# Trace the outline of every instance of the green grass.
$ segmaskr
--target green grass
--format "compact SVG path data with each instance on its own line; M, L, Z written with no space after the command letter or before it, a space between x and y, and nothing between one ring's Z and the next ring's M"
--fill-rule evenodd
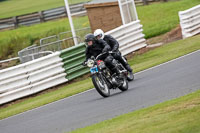
M48 22L28 27L22 27L15 30L0 32L0 60L10 58L16 56L18 51L26 47L39 42L39 39L52 35L58 34L60 32L66 31L70 30L69 24L67 19L63 19L55 21L49 22ZM179 22L178 17L178 11L187 9L199 4L199 0L180 0L180 1L161 3L152 4L147 6L141 6L137 7L138 16L141 21L144 30L145 38L149 38L155 36L165 33L169 31L177 26ZM83 27L88 27L89 25L88 17L84 17L78 18L73 19L75 24L75 29L79 29ZM4 2L0 2L1 6ZM10 1L5 1L5 2L9 2ZM26 0L22 0L20 1L24 1Z
M47 22L47 23L38 24L28 27L23 27L13 30L6 31L4 32L0 32L0 59L5 59L5 58L18 56L17 53L19 51L26 47L31 45L34 44L39 44L39 40L42 38L53 35L56 35L64 31L70 31L69 23L68 19L59 19L61 20ZM88 18L87 16L83 17L75 17L73 20L75 29L79 29L90 26L89 25Z
M176 27L179 23L179 19L178 12L181 11L188 9L194 6L199 4L200 2L199 0L178 0L180 1L175 1L163 3L157 3L147 6L143 6L137 7L138 16L141 21L141 23L143 26L145 37L148 38L156 36L167 32Z
M182 40L181 40L165 45L143 54L134 56L134 58L129 60L129 64L131 64L135 70L136 71L140 71L157 65L168 61L186 54L196 50L200 49L200 35L186 39Z
M199 127L200 119L200 90L199 90L194 93L190 94L174 100L169 101L150 107L136 111L126 114L119 116L110 120L105 121L91 126L73 131L70 133L199 133L200 131L200 125Z
M169 44L153 50L141 55L137 55L133 57L133 58L129 60L129 65L130 63L135 72L141 71L148 68L153 66L167 61L178 57L183 55L200 49L200 35L183 40L182 40ZM13 115L32 109L52 102L73 95L84 91L93 88L92 82L90 78L89 78L70 84L68 84L65 86L47 93L39 95L40 96L31 97L25 100L18 103L12 104L11 103L8 107L0 108L0 119L6 118Z
M36 12L40 11L54 8L58 7L65 6L64 0L34 0L36 1L30 0L7 0L0 2L0 18L6 18L16 16L22 15L34 12ZM88 0L68 0L69 4L73 4L78 3L90 1Z

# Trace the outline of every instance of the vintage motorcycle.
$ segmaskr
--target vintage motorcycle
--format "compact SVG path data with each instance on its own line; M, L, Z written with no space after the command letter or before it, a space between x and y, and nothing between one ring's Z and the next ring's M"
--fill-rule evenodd
M110 89L114 89L118 88L122 91L124 91L128 90L128 82L127 78L129 74L128 75L128 71L124 68L122 64L117 61L118 60L113 59L113 63L114 63L118 70L118 73L112 72L105 64L103 60L99 60L101 56L105 56L105 54L112 54L112 52L108 52L110 53L103 53L99 54L96 58L94 57L92 57L86 62L85 63L90 69L92 81L96 89L101 96L105 97L109 97L110 95ZM130 78L132 79L134 78L133 73Z

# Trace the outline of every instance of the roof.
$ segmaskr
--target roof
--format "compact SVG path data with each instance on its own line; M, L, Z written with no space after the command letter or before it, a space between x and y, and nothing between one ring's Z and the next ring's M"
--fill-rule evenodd
M106 3L113 2L117 2L119 0L93 0L90 2L86 4L95 4Z

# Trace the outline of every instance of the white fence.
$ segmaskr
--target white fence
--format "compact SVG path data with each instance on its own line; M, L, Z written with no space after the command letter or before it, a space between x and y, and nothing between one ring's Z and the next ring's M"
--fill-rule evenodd
M68 81L65 77L66 75L64 68L62 68L63 64L62 60L59 56L61 52L56 52L56 53L49 55L33 61L29 62L13 67L6 69L1 70L0 73L0 104L6 103L13 100L26 96L33 94L46 89L57 85Z
M144 47L147 46L146 41L144 38L144 34L142 32L143 30L139 20L132 22L128 24L123 25L115 29L105 33L106 34L112 35L115 39L116 38L120 45L120 48L119 48L122 53L122 55L125 55L130 53L134 51Z
M199 33L200 33L200 5L198 5L190 9L183 11L181 11L179 12L180 24L181 25L183 38L185 38L193 36Z

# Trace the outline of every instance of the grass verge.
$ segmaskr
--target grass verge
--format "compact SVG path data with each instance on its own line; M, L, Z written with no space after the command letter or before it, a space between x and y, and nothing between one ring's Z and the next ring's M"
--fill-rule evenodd
M199 0L177 0L179 1L174 1L163 3L158 3L152 4L148 6L141 6L137 7L137 9L139 20L141 20L141 23L143 26L145 37L146 38L150 38L155 36L160 35L169 31L176 27L179 23L179 18L178 13L179 11L183 11L192 7L199 4Z
M136 72L141 71L143 70L157 65L168 61L186 54L197 50L200 49L200 35L186 39L177 41L167 44L163 45L160 47L150 51L141 55L137 55L133 57L133 58L129 60L129 64L133 67Z
M167 61L189 53L200 49L200 35L193 37L183 40L168 44L161 47L148 52L141 55L137 55L132 58L134 59L130 59L129 62L134 70L136 72L149 68L158 64L163 63ZM12 103L4 107L0 107L0 119L3 119L8 117L40 106L59 100L67 97L93 88L93 86L90 78L89 78L70 84L68 84L65 86L47 93L39 95L40 96L31 97L13 104Z
M36 12L40 11L54 8L64 6L64 0L37 0L33 2L32 0L4 0L0 1L0 18L4 18L16 16L21 15L27 14L29 13ZM68 0L69 5L70 4L74 4L83 2L87 2L89 0Z
M200 90L188 95L172 100L163 103L150 107L136 111L123 115L117 117L97 124L80 129L70 132L73 133L199 133L200 131L200 125L199 127L200 119Z

